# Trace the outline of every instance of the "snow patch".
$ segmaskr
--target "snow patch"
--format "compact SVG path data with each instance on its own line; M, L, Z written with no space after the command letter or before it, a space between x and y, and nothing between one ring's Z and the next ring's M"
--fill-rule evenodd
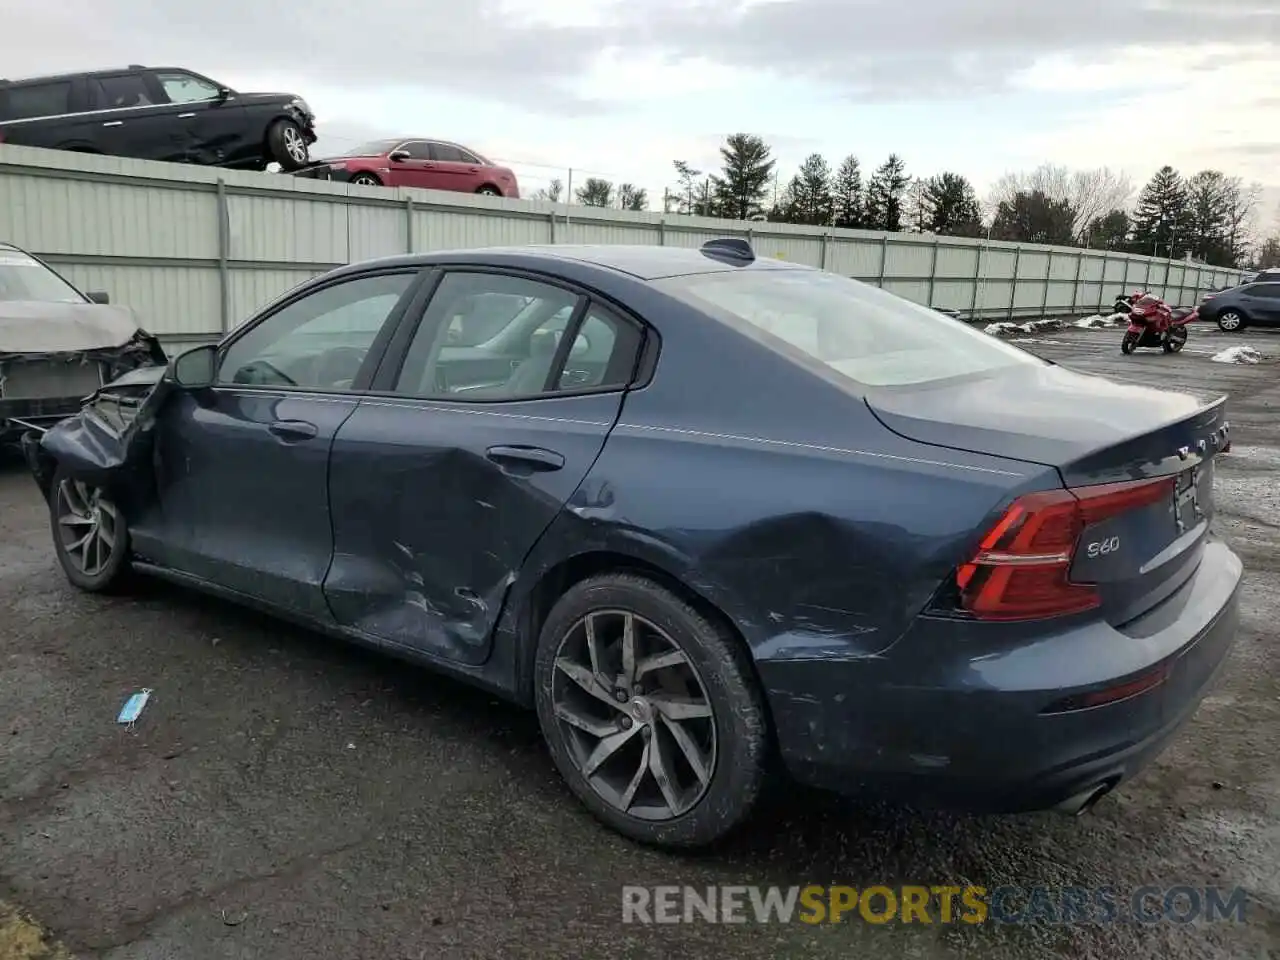
M991 323L984 328L984 332L994 336L1007 337L1022 334L1031 334L1039 332L1060 330L1064 327L1062 320L1055 318L1050 318L1018 324L1006 321Z
M1114 313L1106 316L1099 314L1073 320L1073 326L1084 329L1099 328L1108 328L1128 323L1128 315L1123 313Z
M1255 364L1260 362L1262 357L1259 351L1249 346L1241 345L1227 348L1216 354L1211 358L1211 362L1245 364Z

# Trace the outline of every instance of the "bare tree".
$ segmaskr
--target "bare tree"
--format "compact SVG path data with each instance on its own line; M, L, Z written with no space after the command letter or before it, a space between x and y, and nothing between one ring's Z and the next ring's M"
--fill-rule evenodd
M534 193L531 199L553 202L560 202L563 192L563 182L558 178L553 178L546 187L540 188Z
M1074 234L1078 243L1085 240L1090 224L1114 209L1126 209L1134 191L1133 183L1125 174L1103 167L1090 170L1072 171L1064 166L1046 163L1030 171L1006 173L994 183L985 206L986 215L992 218L1002 203L1011 204L1018 193L1040 193L1053 202L1066 202L1075 213Z

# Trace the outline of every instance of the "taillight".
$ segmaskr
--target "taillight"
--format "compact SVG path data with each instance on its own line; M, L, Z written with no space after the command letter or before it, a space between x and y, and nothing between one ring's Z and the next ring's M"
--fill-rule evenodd
M972 559L958 568L956 578L962 607L979 619L1007 621L1041 619L1085 612L1100 605L1100 596L1094 584L1071 582L1068 577L1080 532L1087 526L1160 501L1173 495L1175 477L1153 480L1131 481L1033 493L1018 498L984 537Z

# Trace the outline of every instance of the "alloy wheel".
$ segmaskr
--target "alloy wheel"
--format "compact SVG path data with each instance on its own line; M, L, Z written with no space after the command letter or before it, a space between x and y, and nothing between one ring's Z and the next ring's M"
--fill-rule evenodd
M378 185L377 181L371 176L367 174L359 174L352 179L352 184L366 186L374 186Z
M85 576L94 577L101 573L112 557L120 528L120 520L117 508L102 496L102 491L79 480L66 479L60 482L57 491L57 516L59 536L67 557Z
M691 660L668 634L649 621L627 610L600 610L587 614L569 629L558 645L551 693L554 713L570 757L591 788L614 808L630 816L651 821L671 820L691 810L703 797L711 781L716 761L716 720L706 688Z
M299 130L291 125L286 125L282 133L283 142L286 150L294 161L303 162L307 159L307 147Z
M1220 328L1227 331L1233 331L1239 328L1241 324L1241 319L1239 315L1232 310L1221 315L1218 321Z

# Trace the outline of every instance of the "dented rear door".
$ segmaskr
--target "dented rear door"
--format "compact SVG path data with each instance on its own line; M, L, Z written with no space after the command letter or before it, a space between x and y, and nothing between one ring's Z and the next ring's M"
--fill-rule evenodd
M600 452L619 411L622 393L488 404L389 398L365 398L337 432L331 455L329 484L335 555L323 589L336 620L379 639L472 665L487 659L491 635L508 590L530 550L584 478Z

